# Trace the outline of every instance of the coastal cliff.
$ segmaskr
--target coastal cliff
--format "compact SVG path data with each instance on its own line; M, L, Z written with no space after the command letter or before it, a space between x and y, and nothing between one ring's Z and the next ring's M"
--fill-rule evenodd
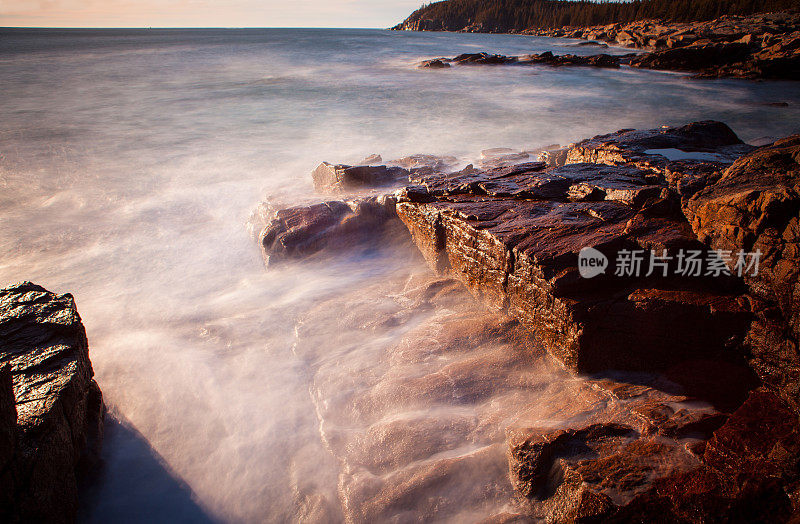
M627 129L541 152L536 162L526 153L496 150L485 151L486 165L448 172L445 161L413 166L397 160L386 165L338 166L323 164L314 175L318 190L346 197L282 211L261 235L266 260L313 257L333 249L365 249L401 221L434 273L460 282L487 309L508 317L566 369L605 378L594 386L623 404L624 423L607 409L561 427L512 427L505 430L509 479L522 503L519 518L534 516L549 522L601 520L627 522L659 515L664 522L755 521L785 522L798 513L800 436L797 275L800 208L800 140L796 135L759 148L744 144L726 125L718 122L698 122L682 126L639 131ZM651 272L635 272L624 263L637 251L650 258ZM639 386L613 377L612 369L643 373ZM603 270L588 274L581 262L589 247ZM686 271L687 252L705 262L698 271ZM677 406L706 401L716 409L707 411ZM760 265L756 272L752 263L757 252Z

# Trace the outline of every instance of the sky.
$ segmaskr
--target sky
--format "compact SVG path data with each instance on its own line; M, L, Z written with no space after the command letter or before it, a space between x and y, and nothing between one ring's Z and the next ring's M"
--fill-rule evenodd
M422 4L422 0L130 0L0 0L0 26L11 27L364 27L385 28L399 23Z

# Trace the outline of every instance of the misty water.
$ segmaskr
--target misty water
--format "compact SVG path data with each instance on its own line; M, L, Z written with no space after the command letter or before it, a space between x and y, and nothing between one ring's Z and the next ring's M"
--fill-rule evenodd
M270 30L34 31L0 30L0 283L30 280L58 293L73 293L89 336L91 359L110 413L101 479L84 491L83 521L360 521L424 518L463 521L515 510L504 462L504 432L515 425L560 423L597 412L598 399L540 353L497 329L502 319L487 313L456 286L434 278L404 239L375 249L264 269L257 234L276 207L316 201L309 173L320 161L352 163L377 152L386 160L420 152L454 156L463 164L476 160L483 148L504 147L527 150L621 129L715 119L727 122L746 142L800 131L800 87L797 83L689 80L679 74L623 69L523 67L414 69L418 59L480 51L516 54L546 51L592 55L596 49L569 46L575 41L518 36L346 30Z

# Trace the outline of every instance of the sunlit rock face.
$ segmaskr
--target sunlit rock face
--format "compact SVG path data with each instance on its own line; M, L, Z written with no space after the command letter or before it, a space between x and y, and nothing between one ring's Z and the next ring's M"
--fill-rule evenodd
M0 362L4 370L0 373L0 461L2 465L2 515L7 522L73 522L77 512L77 477L81 468L90 464L97 455L102 438L103 405L101 392L94 381L85 332L71 295L56 295L35 284L26 282L0 290Z
M778 390L783 398L797 409L800 392L800 358L797 351L800 331L800 136L794 135L742 157L722 173L717 181L696 194L685 206L686 214L700 239L715 249L735 251L762 252L759 275L744 275L750 289L757 320L747 336L753 352L752 364L764 382Z
M750 315L742 285L730 280L676 277L673 265L667 274L615 276L612 269L590 280L579 277L579 252L586 247L597 249L613 262L623 251L666 252L674 260L678 250L704 250L681 210L680 198L672 191L676 184L665 175L666 171L704 172L733 161L734 151L750 150L723 123L705 122L677 128L621 132L584 141L568 148L562 164L528 163L488 170L411 177L413 185L398 197L397 213L409 228L416 243L434 271L451 274L492 309L507 311L535 332L547 350L569 368L585 372L606 369L666 369L684 359L706 357L738 359L734 352L746 333ZM712 161L698 160L691 164L645 151L669 147L689 151L717 151L720 157Z

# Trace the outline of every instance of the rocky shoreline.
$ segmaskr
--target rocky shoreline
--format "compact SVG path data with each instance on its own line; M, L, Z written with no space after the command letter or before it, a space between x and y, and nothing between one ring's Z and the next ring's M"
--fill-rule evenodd
M0 290L0 392L0 520L11 523L24 522L74 523L78 510L78 480L97 465L103 434L104 405L101 391L94 380L85 331L71 295L56 295L28 281Z
M749 79L773 79L800 80L800 12L770 13L748 16L726 16L707 22L685 23L668 23L657 20L644 20L631 23L586 27L566 27L555 29L531 29L519 32L528 35L564 38L587 39L586 45L606 46L611 45L641 49L646 53L619 58L611 57L601 59L618 65L622 63L638 68L687 72L698 78L716 78L729 77ZM434 30L434 26L418 23L414 26L399 25L394 29L407 30ZM468 27L465 32L489 32L480 27ZM558 59L549 58L545 62L560 66ZM565 63L572 63L572 59L562 58Z
M619 131L542 152L534 163L527 152L487 151L486 165L453 171L447 160L422 155L416 166L404 159L379 165L347 166L324 164L313 174L318 190L346 195L317 205L282 210L261 236L266 261L315 257L331 250L367 249L402 222L434 273L457 280L488 309L510 317L568 370L605 375L614 368L643 372L654 378L636 386L608 378L597 385L642 419L643 425L619 424L611 416L558 427L510 428L506 441L511 482L527 510L514 517L536 516L549 522L602 520L627 522L656 516L666 522L704 522L709 520L786 522L800 510L798 360L798 242L800 238L800 137L795 136L758 148L745 144L720 122L697 122L682 127ZM620 261L638 250L662 261L655 273L620 273ZM606 271L584 279L579 266L584 247L600 252L609 265ZM760 272L743 272L734 254L760 254ZM689 251L709 264L699 274L680 272ZM708 402L715 411L676 409L675 402Z

